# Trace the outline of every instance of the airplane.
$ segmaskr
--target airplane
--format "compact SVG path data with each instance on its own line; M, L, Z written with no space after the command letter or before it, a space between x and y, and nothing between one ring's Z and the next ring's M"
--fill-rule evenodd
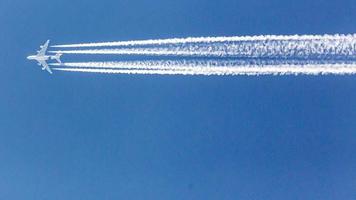
M40 46L41 49L38 52L37 50L37 55L32 55L27 57L28 60L35 60L37 61L39 66L42 66L42 70L47 70L51 75L52 73L52 71L48 65L47 61L53 59L57 61L57 62L61 64L62 63L60 59L60 58L62 55L63 54L50 55L46 55L46 53L50 40L46 40L48 41L43 45Z

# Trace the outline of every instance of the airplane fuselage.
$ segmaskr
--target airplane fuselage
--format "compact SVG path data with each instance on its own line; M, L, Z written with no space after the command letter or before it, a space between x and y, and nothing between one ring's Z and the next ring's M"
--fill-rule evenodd
M49 60L50 58L50 56L45 56L47 55L43 56L31 55L32 56L28 56L27 59L30 60L45 61Z

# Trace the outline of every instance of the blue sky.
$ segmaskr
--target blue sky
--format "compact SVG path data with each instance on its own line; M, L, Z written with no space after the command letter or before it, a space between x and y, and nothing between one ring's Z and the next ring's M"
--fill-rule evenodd
M275 34L294 34L355 33L356 3L352 1L310 0L291 1L275 0L260 1L206 0L152 0L148 1L120 0L85 1L73 0L50 1L38 0L27 1L13 0L1 0L0 5L1 43L0 68L0 199L102 200L107 199L356 199L356 193L356 108L356 76L264 76L258 77L234 76L170 76L148 75L111 75L68 73L57 72L52 76L42 71L36 64L25 59L27 55L34 53L45 40L50 39L56 44L69 43L197 36L221 36ZM77 57L64 55L63 61L72 61Z

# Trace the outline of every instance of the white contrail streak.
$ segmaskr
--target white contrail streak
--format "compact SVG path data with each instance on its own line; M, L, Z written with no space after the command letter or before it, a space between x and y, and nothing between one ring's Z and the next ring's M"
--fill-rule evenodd
M66 67L62 67L53 68L54 70L78 72L107 73L114 74L149 74L192 75L296 75L300 74L309 75L330 74L337 75L356 74L356 63L341 63L331 64L314 62L316 63L308 63L303 65L283 63L274 65L275 64L259 65L261 64L230 65L234 63L222 62L218 66L219 62L207 64L203 60L200 64L198 62L194 64L194 61L186 63L186 64L178 62L165 63L165 62L160 63L156 61L141 61L139 62L129 62L125 64L120 62L111 62L107 63L103 62L77 63L69 63L62 65Z
M170 55L181 56L219 56L222 54L218 52L196 52L190 51L174 50L155 48L149 48L147 49L101 49L79 50L70 50L54 51L50 51L50 53L72 54L100 54L104 55L107 54L128 55L145 55L166 56Z
M206 63L199 65L198 62L191 62L187 63L186 61L181 62L177 61L133 61L131 62L88 62L66 63L54 63L49 65L56 66L68 67L83 68L93 68L116 69L134 69L157 70L195 70L199 69L199 66L204 66L208 67L209 66L213 66ZM226 63L225 66L227 66Z
M279 66L283 65L296 66L301 66L309 65L307 66L334 65L338 66L342 65L347 66L351 66L356 63L351 61L347 62L343 61L338 61L306 60L265 60L252 59L248 60L151 60L133 61L95 62L79 62L57 63L53 63L48 65L54 66L73 67L96 68L110 68L133 69L169 69L173 67L177 67L189 69L196 69L199 67L207 68L216 67L254 67Z
M84 72L99 73L118 74L149 74L168 75L198 75L198 73L193 71L183 71L163 70L133 70L113 69L100 69L80 68L53 68L53 70L61 71L78 72ZM212 74L204 73L204 75L214 75Z
M344 35L334 34L336 35L285 35L287 36L281 35L272 35L250 36L244 36L222 37L192 37L184 38L162 39L145 40L127 41L110 42L94 43L71 44L63 45L55 45L51 47L59 47L63 48L74 47L101 47L124 46L149 45L159 45L174 44L197 43L205 43L228 42L232 42L255 41L266 41L275 40L280 41L284 40L299 41L304 40L302 41L309 40L356 40L356 34L352 34Z
M53 53L70 54L102 54L164 56L171 56L179 59L170 61L138 61L116 62L89 62L75 63L53 64L55 70L64 71L121 74L166 74L197 75L286 75L290 74L295 75L302 74L307 75L330 74L339 75L352 74L356 74L356 34L352 35L327 35L277 36L273 35L261 36L227 37L212 37L194 38L151 40L129 41L102 43L72 44L74 45L58 45L54 47L98 47L94 49L76 49L49 51ZM215 60L198 60L193 57L206 57ZM191 60L181 60L185 57L192 57L195 59ZM104 49L99 47L112 47L116 45L116 48L110 49Z
M68 54L106 54L129 55L171 56L181 56L204 57L228 57L251 58L268 58L289 59L304 58L308 59L312 58L325 59L356 59L356 38L354 39L345 39L329 40L325 39L321 40L272 40L247 42L227 43L210 43L188 44L175 45L132 48L100 49L63 50L49 51L53 53Z

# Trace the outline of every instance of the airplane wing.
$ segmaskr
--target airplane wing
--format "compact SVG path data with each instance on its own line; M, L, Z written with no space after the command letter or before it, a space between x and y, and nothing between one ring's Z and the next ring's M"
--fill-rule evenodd
M39 50L37 55L40 56L44 56L46 52L50 41L48 39L47 42L43 45L42 45L40 50Z
M37 61L44 67L41 69L45 70L43 69L47 70L51 75L52 73L52 72L50 68L46 62L47 61Z

